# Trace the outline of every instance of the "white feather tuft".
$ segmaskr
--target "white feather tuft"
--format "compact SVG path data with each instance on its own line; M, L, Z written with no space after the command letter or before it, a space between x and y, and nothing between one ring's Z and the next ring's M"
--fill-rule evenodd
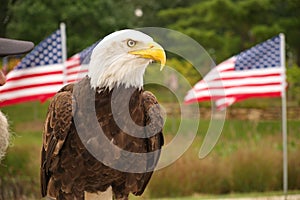
M8 123L6 118L4 114L0 111L0 162L5 155L6 149L8 148L10 135L8 129Z

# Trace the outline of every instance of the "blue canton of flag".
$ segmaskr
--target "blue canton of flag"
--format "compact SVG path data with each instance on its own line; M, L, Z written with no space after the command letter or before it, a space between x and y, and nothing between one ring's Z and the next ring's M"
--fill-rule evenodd
M260 69L272 67L279 67L281 66L280 55L280 36L276 36L264 42L253 47L248 50L244 51L237 55L236 61L235 64L235 70L243 70Z
M22 69L32 67L48 65L57 64L62 63L62 53L61 36L61 32L62 31L58 30L52 34L40 43L28 54L23 58L21 62L17 65L15 69Z

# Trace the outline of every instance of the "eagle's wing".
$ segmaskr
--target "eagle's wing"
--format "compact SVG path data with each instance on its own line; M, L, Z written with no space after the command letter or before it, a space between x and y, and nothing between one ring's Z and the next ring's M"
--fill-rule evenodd
M146 127L146 131L148 135L153 135L153 136L149 138L148 150L151 152L160 149L164 143L164 141L162 131L164 123L163 114L162 116L162 111L155 96L150 92L148 91L144 91L143 94L143 102L145 111L146 119L146 123L145 121Z
M47 187L51 174L49 174L49 169L51 166L52 159L58 155L64 143L69 131L69 129L72 123L72 119L75 106L75 102L72 102L72 96L73 84L70 84L61 89L54 97L49 106L44 128L43 139L43 145L41 155L41 188L42 196L47 196Z
M146 130L145 130L147 135L151 135L152 136L148 138L147 146L148 150L148 152L153 152L155 153L149 155L147 159L147 168L151 171L144 174L140 174L141 177L138 176L140 175L136 175L136 178L140 178L138 187L138 191L135 195L141 195L144 191L153 173L155 166L156 166L160 156L160 152L161 148L164 143L164 139L163 137L162 130L164 122L161 108L160 107L155 96L150 92L148 91L144 91L143 94L143 104L145 112L145 120Z

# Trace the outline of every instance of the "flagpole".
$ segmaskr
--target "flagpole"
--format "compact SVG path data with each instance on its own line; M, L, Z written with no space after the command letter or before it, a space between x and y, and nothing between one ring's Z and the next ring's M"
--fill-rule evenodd
M63 84L64 86L67 82L66 65L67 54L66 45L66 27L65 23L61 22L63 23L60 23L61 36L62 50L62 57L63 73Z
M283 77L282 86L282 91L281 95L282 99L282 127L283 147L283 186L284 198L285 200L287 199L288 183L288 168L287 149L287 114L286 95L286 80L285 69L286 71L285 62L285 37L283 33L280 34L281 46L281 64L283 68L282 79Z

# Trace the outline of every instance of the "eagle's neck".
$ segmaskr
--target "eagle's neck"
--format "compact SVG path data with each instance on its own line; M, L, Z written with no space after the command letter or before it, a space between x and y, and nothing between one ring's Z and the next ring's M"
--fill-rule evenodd
M95 88L104 88L110 90L114 89L113 88L121 86L125 88L133 87L139 89L143 88L143 75L145 71L145 69L141 68L139 69L131 70L131 72L129 73L124 73L122 70L116 71L113 73L110 72L101 74L98 79L99 80L95 83L91 82L92 87Z
M111 61L110 64L104 63L94 63L90 66L90 70L88 75L91 79L91 85L93 89L100 88L106 88L110 90L121 85L125 85L125 88L134 87L140 89L143 87L143 76L148 65L151 60L141 59L134 59L124 56L114 60L114 62Z

